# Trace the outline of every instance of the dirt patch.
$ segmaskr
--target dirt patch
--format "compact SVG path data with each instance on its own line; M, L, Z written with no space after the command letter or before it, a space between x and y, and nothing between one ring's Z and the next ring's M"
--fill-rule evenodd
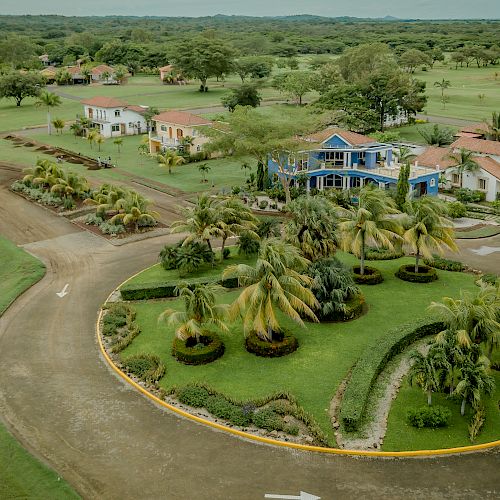
M29 142L25 142L24 145L26 147L33 147L36 145L33 143Z

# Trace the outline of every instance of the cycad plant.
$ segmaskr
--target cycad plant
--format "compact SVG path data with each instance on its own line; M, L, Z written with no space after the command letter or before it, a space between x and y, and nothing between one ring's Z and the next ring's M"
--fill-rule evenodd
M317 318L313 311L320 305L309 288L312 283L312 278L302 273L307 268L309 261L300 255L299 250L294 246L277 239L271 239L262 241L255 267L243 264L230 266L223 272L223 279L238 278L240 285L245 287L239 296L231 306L230 311L231 319L242 315L245 334L255 333L260 339L269 342L281 339L282 329L278 315L278 310L299 324L303 326L302 317L308 317L313 321L318 322Z
M398 220L390 215L398 213L393 200L386 192L375 187L370 184L361 189L357 206L350 210L344 210L342 217L345 220L338 225L341 232L343 249L354 253L360 260L360 274L364 275L365 255L367 246L373 246L394 249L393 242L401 240L402 229Z
M408 216L405 224L406 230L403 236L404 241L412 250L415 254L415 273L417 273L421 256L432 260L433 253L443 254L444 247L454 251L458 251L454 238L453 224L444 216L446 209L444 202L435 197L424 196L418 199L408 201L405 205L405 209Z

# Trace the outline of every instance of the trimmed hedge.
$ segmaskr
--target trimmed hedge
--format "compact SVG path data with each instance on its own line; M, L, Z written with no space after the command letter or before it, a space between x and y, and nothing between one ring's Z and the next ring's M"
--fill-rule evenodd
M269 342L261 339L253 332L246 337L245 342L245 346L248 351L258 356L271 358L284 356L293 353L299 347L298 340L294 336L289 333L285 333L282 340L277 342Z
M368 266L364 266L364 273L362 276L360 273L360 267L361 266L357 265L353 267L354 281L358 284L375 285L383 282L383 277L381 273L378 269Z
M400 326L391 330L384 336L375 340L372 344L367 347L355 365L343 396L340 415L342 422L347 431L354 431L358 429L363 417L366 406L372 387L381 371L385 368L390 359L400 353L412 343L427 336L437 334L445 328L444 324L440 322L433 322L428 318L417 320L411 324Z
M321 321L346 321L354 319L358 317L362 314L365 301L364 295L360 293L346 300L344 304L345 308L344 311L337 311L325 317L320 318Z
M173 340L172 354L177 360L185 364L192 365L197 365L206 364L214 361L223 355L225 350L224 344L217 334L210 332L205 332L200 338L201 342L191 347L187 345L190 341L190 338L186 341L176 338Z
M449 271L457 272L461 272L465 270L464 264L458 261L451 260L447 259L434 255L432 260L426 258L423 262L427 265L434 268Z
M404 256L404 251L392 251L385 249L377 249L373 248L366 251L365 258L367 260L373 261L380 260L391 260L400 258Z
M434 281L438 279L437 273L435 269L426 265L419 265L417 274L415 271L415 266L412 264L408 265L402 265L399 269L395 274L395 276L402 280L409 282L418 283L428 283Z

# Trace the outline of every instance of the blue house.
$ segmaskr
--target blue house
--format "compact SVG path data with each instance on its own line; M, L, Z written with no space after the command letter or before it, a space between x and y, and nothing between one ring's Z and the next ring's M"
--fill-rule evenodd
M304 138L306 142L311 143L312 148L301 152L294 159L290 159L285 168L281 172L277 162L270 157L268 161L268 172L271 177L287 175L291 178L291 186L295 181L297 175L307 174L307 190L314 188L321 190L330 188L345 189L361 187L368 183L373 183L384 189L396 188L400 168L393 158L392 145L378 142L367 136L337 128L332 127ZM424 194L437 195L439 171L431 168L412 166L409 181L413 196L420 196Z

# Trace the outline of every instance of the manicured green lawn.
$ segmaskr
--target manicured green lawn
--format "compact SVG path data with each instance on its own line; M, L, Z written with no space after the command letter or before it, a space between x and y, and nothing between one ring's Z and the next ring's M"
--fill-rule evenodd
M399 133L402 141L406 141L418 144L426 145L426 143L419 131L428 131L434 127L435 123L423 123L421 124L406 125L399 127L394 128L390 130ZM448 125L439 125L440 128L448 128L454 132L458 131L459 127Z
M0 422L0 499L60 499L79 498L65 481L60 478L52 470L27 453ZM15 299L28 288L42 278L45 272L45 266L39 261L16 246L8 240L0 236L0 298L0 317Z
M500 234L500 226L489 225L491 226L486 226L478 229L467 231L455 231L455 237L459 239L466 239L481 238L493 236Z
M167 372L160 384L165 388L202 380L222 392L239 399L246 399L260 397L278 390L288 390L298 398L300 404L313 415L334 444L333 433L328 415L329 404L340 383L368 343L391 328L417 317L425 316L427 306L434 300L439 300L444 296L458 296L460 289L475 289L471 275L438 271L440 279L432 284L414 284L403 282L395 277L394 273L401 264L414 261L404 257L395 261L377 262L373 264L383 272L386 281L382 285L362 287L370 312L356 320L345 323L321 324L308 323L304 330L287 319L283 320L284 325L293 331L300 343L300 349L292 355L276 359L260 358L248 353L244 348L241 322L237 321L229 325L229 333L221 333L227 348L224 356L210 365L193 367L180 364L170 354L175 329L158 324L157 317L167 307L179 308L183 305L177 300L138 302L133 305L137 310L137 320L143 331L124 352L124 356L139 352L153 352L160 355L166 366ZM220 300L229 303L238 296L239 291L221 292ZM161 270L157 267L147 272L146 280L161 278ZM356 261L351 255L338 253L342 260L351 264Z
M33 284L40 280L45 275L45 266L37 259L15 245L4 237L0 236L0 261L2 264L0 267L0 317L12 302L21 294Z
M452 416L448 427L436 429L418 429L407 423L406 417L408 410L421 407L427 404L426 395L418 388L409 386L406 377L397 397L393 403L389 414L387 430L383 446L383 451L430 449L457 447L471 444L468 435L468 425L473 412L469 405L464 418L460 414L460 401L453 401L443 394L433 394L433 405L441 405L450 409ZM500 439L500 412L498 406L498 402L500 398L500 372L491 371L496 381L496 390L493 395L484 398L486 413L486 420L482 432L476 439L475 444L494 441Z

